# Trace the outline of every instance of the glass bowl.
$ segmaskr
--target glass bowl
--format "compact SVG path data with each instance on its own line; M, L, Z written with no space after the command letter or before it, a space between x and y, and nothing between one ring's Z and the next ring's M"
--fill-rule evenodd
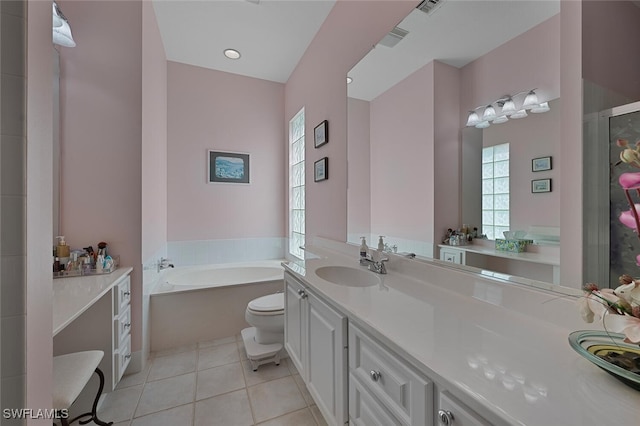
M629 386L640 391L640 346L623 342L625 337L622 334L591 330L572 332L569 336L569 342L572 348L582 356ZM625 368L619 365L626 365L630 368Z

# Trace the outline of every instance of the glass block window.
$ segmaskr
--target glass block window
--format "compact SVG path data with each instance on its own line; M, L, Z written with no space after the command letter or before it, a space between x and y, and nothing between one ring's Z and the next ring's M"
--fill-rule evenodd
M305 117L303 108L290 120L289 127L289 250L290 254L303 260L304 256L303 251L300 247L305 245L305 136Z
M487 238L493 240L497 238L503 238L503 231L508 231L510 226L509 201L509 143L483 148L482 155L482 233L486 234Z

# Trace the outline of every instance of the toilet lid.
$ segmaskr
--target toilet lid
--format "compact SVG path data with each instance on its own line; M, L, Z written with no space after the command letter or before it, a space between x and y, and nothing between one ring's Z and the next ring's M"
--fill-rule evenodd
M283 310L284 308L284 293L276 293L257 298L249 302L248 308L254 311L263 312L269 312Z

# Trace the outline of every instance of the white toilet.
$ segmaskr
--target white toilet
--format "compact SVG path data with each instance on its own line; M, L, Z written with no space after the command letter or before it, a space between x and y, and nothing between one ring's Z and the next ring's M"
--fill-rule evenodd
M241 333L245 346L248 358L252 364L252 368L255 372L259 365L274 362L279 365L284 342L284 293L276 293L260 297L253 300L248 303L245 313L245 319L252 327L243 329Z

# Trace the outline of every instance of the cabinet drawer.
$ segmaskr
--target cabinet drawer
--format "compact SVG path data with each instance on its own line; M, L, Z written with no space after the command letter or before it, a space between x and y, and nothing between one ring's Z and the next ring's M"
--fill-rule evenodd
M393 353L374 340L350 322L349 327L349 362L350 372L375 396L388 408L390 412L404 424L413 425L431 425L433 421L433 384L425 377L418 373Z
M465 264L465 252L460 250L445 248L440 248L440 260L458 264Z
M130 305L127 305L125 309L119 316L114 319L114 348L118 348L120 345L123 338L130 333L131 325L131 312Z
M489 426L490 424L477 414L453 397L447 392L445 391L440 393L439 398L439 410L437 416L438 426Z
M124 339L121 343L120 347L114 351L114 387L119 381L123 375L131 359L131 337L129 333Z
M390 413L383 406L360 382L352 373L349 377L349 421L350 425L363 426L400 426L403 424Z
M130 276L127 275L114 289L114 303L113 310L114 316L119 316L127 307L130 304L131 294Z

